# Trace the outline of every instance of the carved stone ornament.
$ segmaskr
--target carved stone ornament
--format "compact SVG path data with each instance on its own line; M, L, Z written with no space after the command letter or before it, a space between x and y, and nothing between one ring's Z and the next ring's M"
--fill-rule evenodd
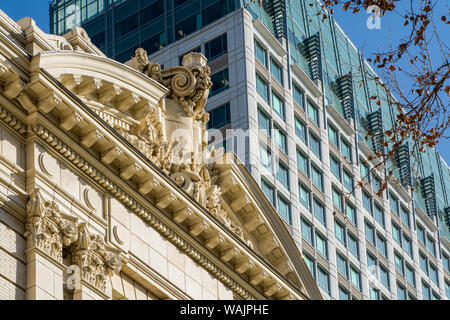
M107 245L102 237L98 235L94 235L90 234L85 223L80 223L78 226L78 236L76 241L69 247L72 254L72 261L80 267L81 271L82 279L89 283L103 292L107 291L106 290L107 277L120 272L122 266L122 262L119 256L120 250L119 250Z
M135 55L138 65L138 70L162 84L170 90L169 97L178 98L180 104L184 109L187 115L193 117L197 120L201 120L206 123L209 119L208 115L204 110L209 92L209 88L213 85L210 79L210 69L207 65L207 60L202 54L196 53L191 53L184 56L182 62L183 66L178 66L171 68L162 70L160 64L149 62L147 52L141 48L137 48Z
M56 203L48 201L44 201L38 189L35 189L31 194L27 206L27 211L26 230L25 235L27 239L27 243L28 248L38 248L59 262L62 262L62 252L63 246L68 246L77 239L78 233L76 219L65 214L60 211Z
M249 242L244 236L243 230L221 206L222 192L211 176L213 165L217 159L223 159L223 149L208 151L207 146L207 137L206 124L209 120L209 115L204 109L211 85L210 72L206 58L200 53L191 53L184 56L182 66L175 67L162 71L160 64L149 62L146 51L140 48L136 50L136 54L130 65L163 85L169 89L169 94L163 107L153 108L145 120L127 132L123 130L118 130L125 138L175 181L182 189L213 214L220 221L243 240Z
M30 198L27 204L26 236L28 244L28 249L36 248L42 251L60 263L62 263L62 252L65 247L72 255L73 262L80 267L82 274L82 279L101 291L105 293L107 276L120 272L123 260L120 256L120 250L107 245L101 236L90 234L85 223L77 221L78 219L67 215L61 212L55 202L44 201L38 188L30 194Z

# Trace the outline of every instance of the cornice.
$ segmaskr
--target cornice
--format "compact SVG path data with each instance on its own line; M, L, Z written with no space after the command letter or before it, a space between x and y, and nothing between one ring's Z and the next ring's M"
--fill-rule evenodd
M53 148L64 158L80 169L85 174L92 179L138 216L153 227L181 250L190 256L195 261L204 267L213 274L243 299L254 299L254 295L251 294L234 280L225 272L209 259L205 255L200 249L202 245L194 240L195 246L193 246L184 238L192 238L187 233L178 226L178 232L174 231L170 226L160 219L168 220L168 217L164 216L158 217L154 214L160 211L156 208L149 209L138 202L148 202L145 200L137 201L125 191L116 185L103 174L87 161L80 156L64 143L47 130L40 126L34 128L36 135L40 138L42 142L46 143ZM253 290L257 297L264 298L254 288ZM185 235L180 237L179 231Z
M149 105L139 105L140 109L150 111L155 126L163 125L161 113L165 109L164 98L168 91L165 87L135 70L102 57L96 57L92 54L52 52L40 54L32 59L32 74L30 82L25 84L16 72L7 64L1 64L0 82L7 88L3 92L10 100L17 99L28 114L25 125L8 111L0 113L0 118L24 135L28 132L29 137L34 134L74 166L81 173L94 181L137 215L156 229L188 255L213 274L242 298L300 299L305 297L299 288L267 262L264 256L276 249L283 255L275 235L268 224L268 238L262 240L261 247L269 250L261 255L256 252L212 213L217 207L208 207L209 211L174 181L174 172L170 178L166 168L158 167L143 152L107 123L78 97L76 93L94 91L96 97L105 98L110 107L120 110L131 103L137 105L140 100L134 97L132 83L126 90L126 95L116 82L121 81L118 70L127 70L137 81L143 89L139 96L153 95L148 97ZM141 64L150 76L160 82L170 84L171 104L176 103L184 108L186 114L203 123L203 129L208 116L203 110L209 86L209 70L204 64L204 57L187 56L185 66L161 71L152 64ZM68 74L58 71L54 75L41 68L45 59L49 59L47 68L62 69L61 61L71 57L79 60ZM236 211L255 205L247 199L235 199L230 205ZM81 70L95 70L94 63L103 64L99 73L87 75L77 73ZM181 86L177 80L183 78L190 79L187 86ZM60 83L53 76L64 76L68 77ZM89 86L83 86L83 81L89 81ZM291 272L288 267L283 273ZM103 78L95 79L98 74ZM83 68L83 62L89 66Z

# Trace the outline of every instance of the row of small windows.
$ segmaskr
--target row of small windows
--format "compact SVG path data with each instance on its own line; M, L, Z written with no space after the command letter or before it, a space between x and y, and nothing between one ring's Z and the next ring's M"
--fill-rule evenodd
M273 90L272 91L271 98L272 96L271 102L272 108L275 112L275 113L279 115L282 120L285 121L285 106L284 102L280 96ZM264 100L268 105L269 103L269 87L265 80L257 73L256 74L256 86L257 92Z
M329 125L329 139L342 153L351 163L352 159L351 150L351 145L344 140L339 138L338 131ZM340 181L344 180L344 186L349 190L353 190L353 180L348 172L343 170L341 176L341 170L339 162L334 158L330 157L330 161L331 171ZM384 213L380 206L376 205L368 194L364 192L363 197L363 205L372 215L375 213L376 221L383 227L385 226ZM390 204L396 214L400 212L400 216L403 222L406 226L410 227L410 219L408 211L398 204L398 199L390 195ZM404 247L405 251L412 256L412 248L411 241L406 237L402 239L401 235L396 230L395 224L393 227L393 234L394 240ZM374 175L371 176L368 169L362 164L361 175L367 179L371 184L374 190L378 191L381 186L381 180ZM311 200L310 191L299 183L299 195L300 201L306 208L311 209ZM269 87L258 73L257 76L257 91L268 103ZM255 51L258 60L267 68L268 64L267 54L260 44L255 41ZM310 170L307 157L298 151L298 167L309 177ZM307 141L306 127L301 121L296 118L295 125L296 133L302 141ZM310 146L313 153L321 159L320 141L312 135L309 135ZM267 134L270 138L270 119L260 111L259 116L260 126ZM277 145L286 153L286 135L277 128L275 131ZM294 102L304 108L304 94L295 84L293 90ZM311 171L316 185L319 189L323 190L323 184L321 174L316 168L312 167ZM338 191L333 187L333 202L338 209L342 210L342 197ZM378 234L377 241L381 253L387 256L386 241ZM318 111L310 104L308 115L314 122L318 123ZM284 119L284 106L274 110ZM271 65L275 64L271 60Z
M283 69L279 63L272 57L270 57L270 71L275 80L282 86L283 86ZM268 63L269 59L267 57L267 52L259 42L255 40L254 45L255 49L255 56L258 61L267 69L269 68Z
M227 35L226 33L222 35L209 41L204 44L205 48L205 53L204 51L205 56L208 60L208 63L228 53L227 50ZM192 52L201 52L201 46L192 49L179 56L179 65L182 65L182 60L185 55Z
M227 14L232 7L228 8L226 1L220 1L215 3L199 12L194 14L179 22L175 24L175 40L178 40L200 29L208 24L217 20ZM177 12L176 17L184 18L185 14L184 12Z
M316 249L318 253L326 259L328 259L328 252L327 239L313 228L311 224L302 218L301 221L301 227L302 237ZM349 279L353 286L361 291L361 276L359 271L347 260L343 254L337 252L336 257L337 267L338 271L347 279ZM390 291L390 284L388 267L382 264L369 252L367 252L367 264L369 271L386 289ZM335 223L335 231L336 237L355 257L359 258L358 249L358 241L355 236L348 232L337 220ZM416 286L415 272L413 267L404 261L399 253L394 252L394 262L396 270L405 278L412 287ZM319 266L314 270L314 261L305 254L305 260L313 275L317 274L317 280L320 287L329 293L329 274ZM430 279L439 287L438 273L436 268L422 255L420 262L421 267L425 272L430 274ZM401 284L397 283L397 299L404 300L408 298L415 299L412 295L406 297L406 290ZM433 292L435 296L430 296L430 288L426 283L422 283L422 288L424 299L439 299L439 296ZM386 244L385 240L379 237L378 242L379 251L387 258ZM348 299L347 291L340 288L339 298ZM445 285L446 294L449 295L449 284L446 280ZM378 299L378 296L371 291L371 299Z
M261 182L262 189L264 193L269 200L276 209L278 213L284 220L290 224L292 223L291 217L290 206L288 201L280 194L275 192L274 188L267 182L263 179Z
M428 234L422 226L418 224L417 227L417 234L419 242L423 244L434 257L436 257L436 247L435 242L431 236L431 235Z
M361 291L361 275L357 268L347 261L347 260L344 256L339 253L336 254L338 272L340 272L345 278L350 280L351 284L360 291Z
M286 164L283 164L279 159L276 165L277 165L276 171L277 171L276 175L279 181L288 189L289 189L289 171ZM272 172L272 155L270 149L266 146L262 144L260 146L260 161L263 166L271 172Z
M230 105L231 104L227 103L225 104L220 106L211 111L209 111L209 116L210 118L207 124L207 129L218 129L230 123L231 119L230 110Z
M432 281L438 286L439 286L438 274L437 267L432 264L428 259L424 253L420 252L419 253L419 263L422 270L427 276L429 276Z
M302 237L315 248L320 255L326 259L328 259L328 251L327 240L319 232L315 231L311 224L306 221L307 220L301 219L301 227ZM344 258L342 254L337 253L336 257L337 261L338 271L346 278L350 280L354 287L361 291L361 275L357 268L351 265L349 266L348 261ZM327 272L322 273L318 275L319 286L329 293L329 277ZM358 243L355 237L349 236L349 249L353 254L358 255ZM306 256L305 256L305 260L309 266L313 267L312 260ZM314 276L315 270L310 269Z
M332 125L328 124L328 133L329 141L339 150L340 150L344 157L351 163L352 163L352 157L351 144L347 142L342 138L339 137L339 135L338 130L333 127Z
M330 283L329 274L326 270L326 269L321 266L312 259L308 254L304 254L304 260L314 278L315 278L318 284L323 290L329 294L330 294Z
M269 86L267 82L260 74L256 73L256 88L259 95L269 104ZM272 95L271 99L272 103L272 107L277 114L285 121L285 106L284 102L279 95L272 90ZM255 55L257 60L266 68L268 68L267 52L258 41L255 40ZM283 73L282 66L272 58L270 58L271 64L270 70L273 77L282 85L283 83ZM307 102L308 108L307 112L311 120L319 127L319 112L318 108L314 106L312 102L308 98ZM294 84L293 88L294 100L304 111L305 108L304 97L304 93L300 90L298 86Z

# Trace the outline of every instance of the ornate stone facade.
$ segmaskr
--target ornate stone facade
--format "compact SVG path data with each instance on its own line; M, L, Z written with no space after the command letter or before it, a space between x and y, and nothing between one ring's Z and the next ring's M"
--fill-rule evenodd
M210 116L204 110L211 84L206 58L198 53L186 54L181 66L163 70L160 65L148 61L146 52L140 48L127 64L121 64L106 58L91 42L82 29L74 29L63 37L44 34L29 17L14 23L0 11L0 29L11 36L0 45L0 82L1 86L0 127L5 146L0 157L0 172L14 175L8 195L0 191L0 198L3 202L1 225L16 225L17 235L16 245L24 243L15 258L23 268L10 281L20 294L0 292L1 298L56 299L280 299L321 299L320 293L290 234L255 182L233 154L207 148L206 124ZM0 184L6 184L0 175Z

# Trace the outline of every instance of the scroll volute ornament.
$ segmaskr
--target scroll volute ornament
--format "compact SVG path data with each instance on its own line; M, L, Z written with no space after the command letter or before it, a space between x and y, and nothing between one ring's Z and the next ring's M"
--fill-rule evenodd
M208 122L210 116L204 110L209 93L209 89L212 85L210 77L210 69L207 65L207 59L200 53L189 53L183 57L182 66L178 66L171 68L162 70L160 64L149 62L146 51L141 48L137 48L135 57L138 64L138 70L142 72L151 78L157 81L169 89L169 98L177 99L188 116L192 117L196 120L200 120L204 123Z

